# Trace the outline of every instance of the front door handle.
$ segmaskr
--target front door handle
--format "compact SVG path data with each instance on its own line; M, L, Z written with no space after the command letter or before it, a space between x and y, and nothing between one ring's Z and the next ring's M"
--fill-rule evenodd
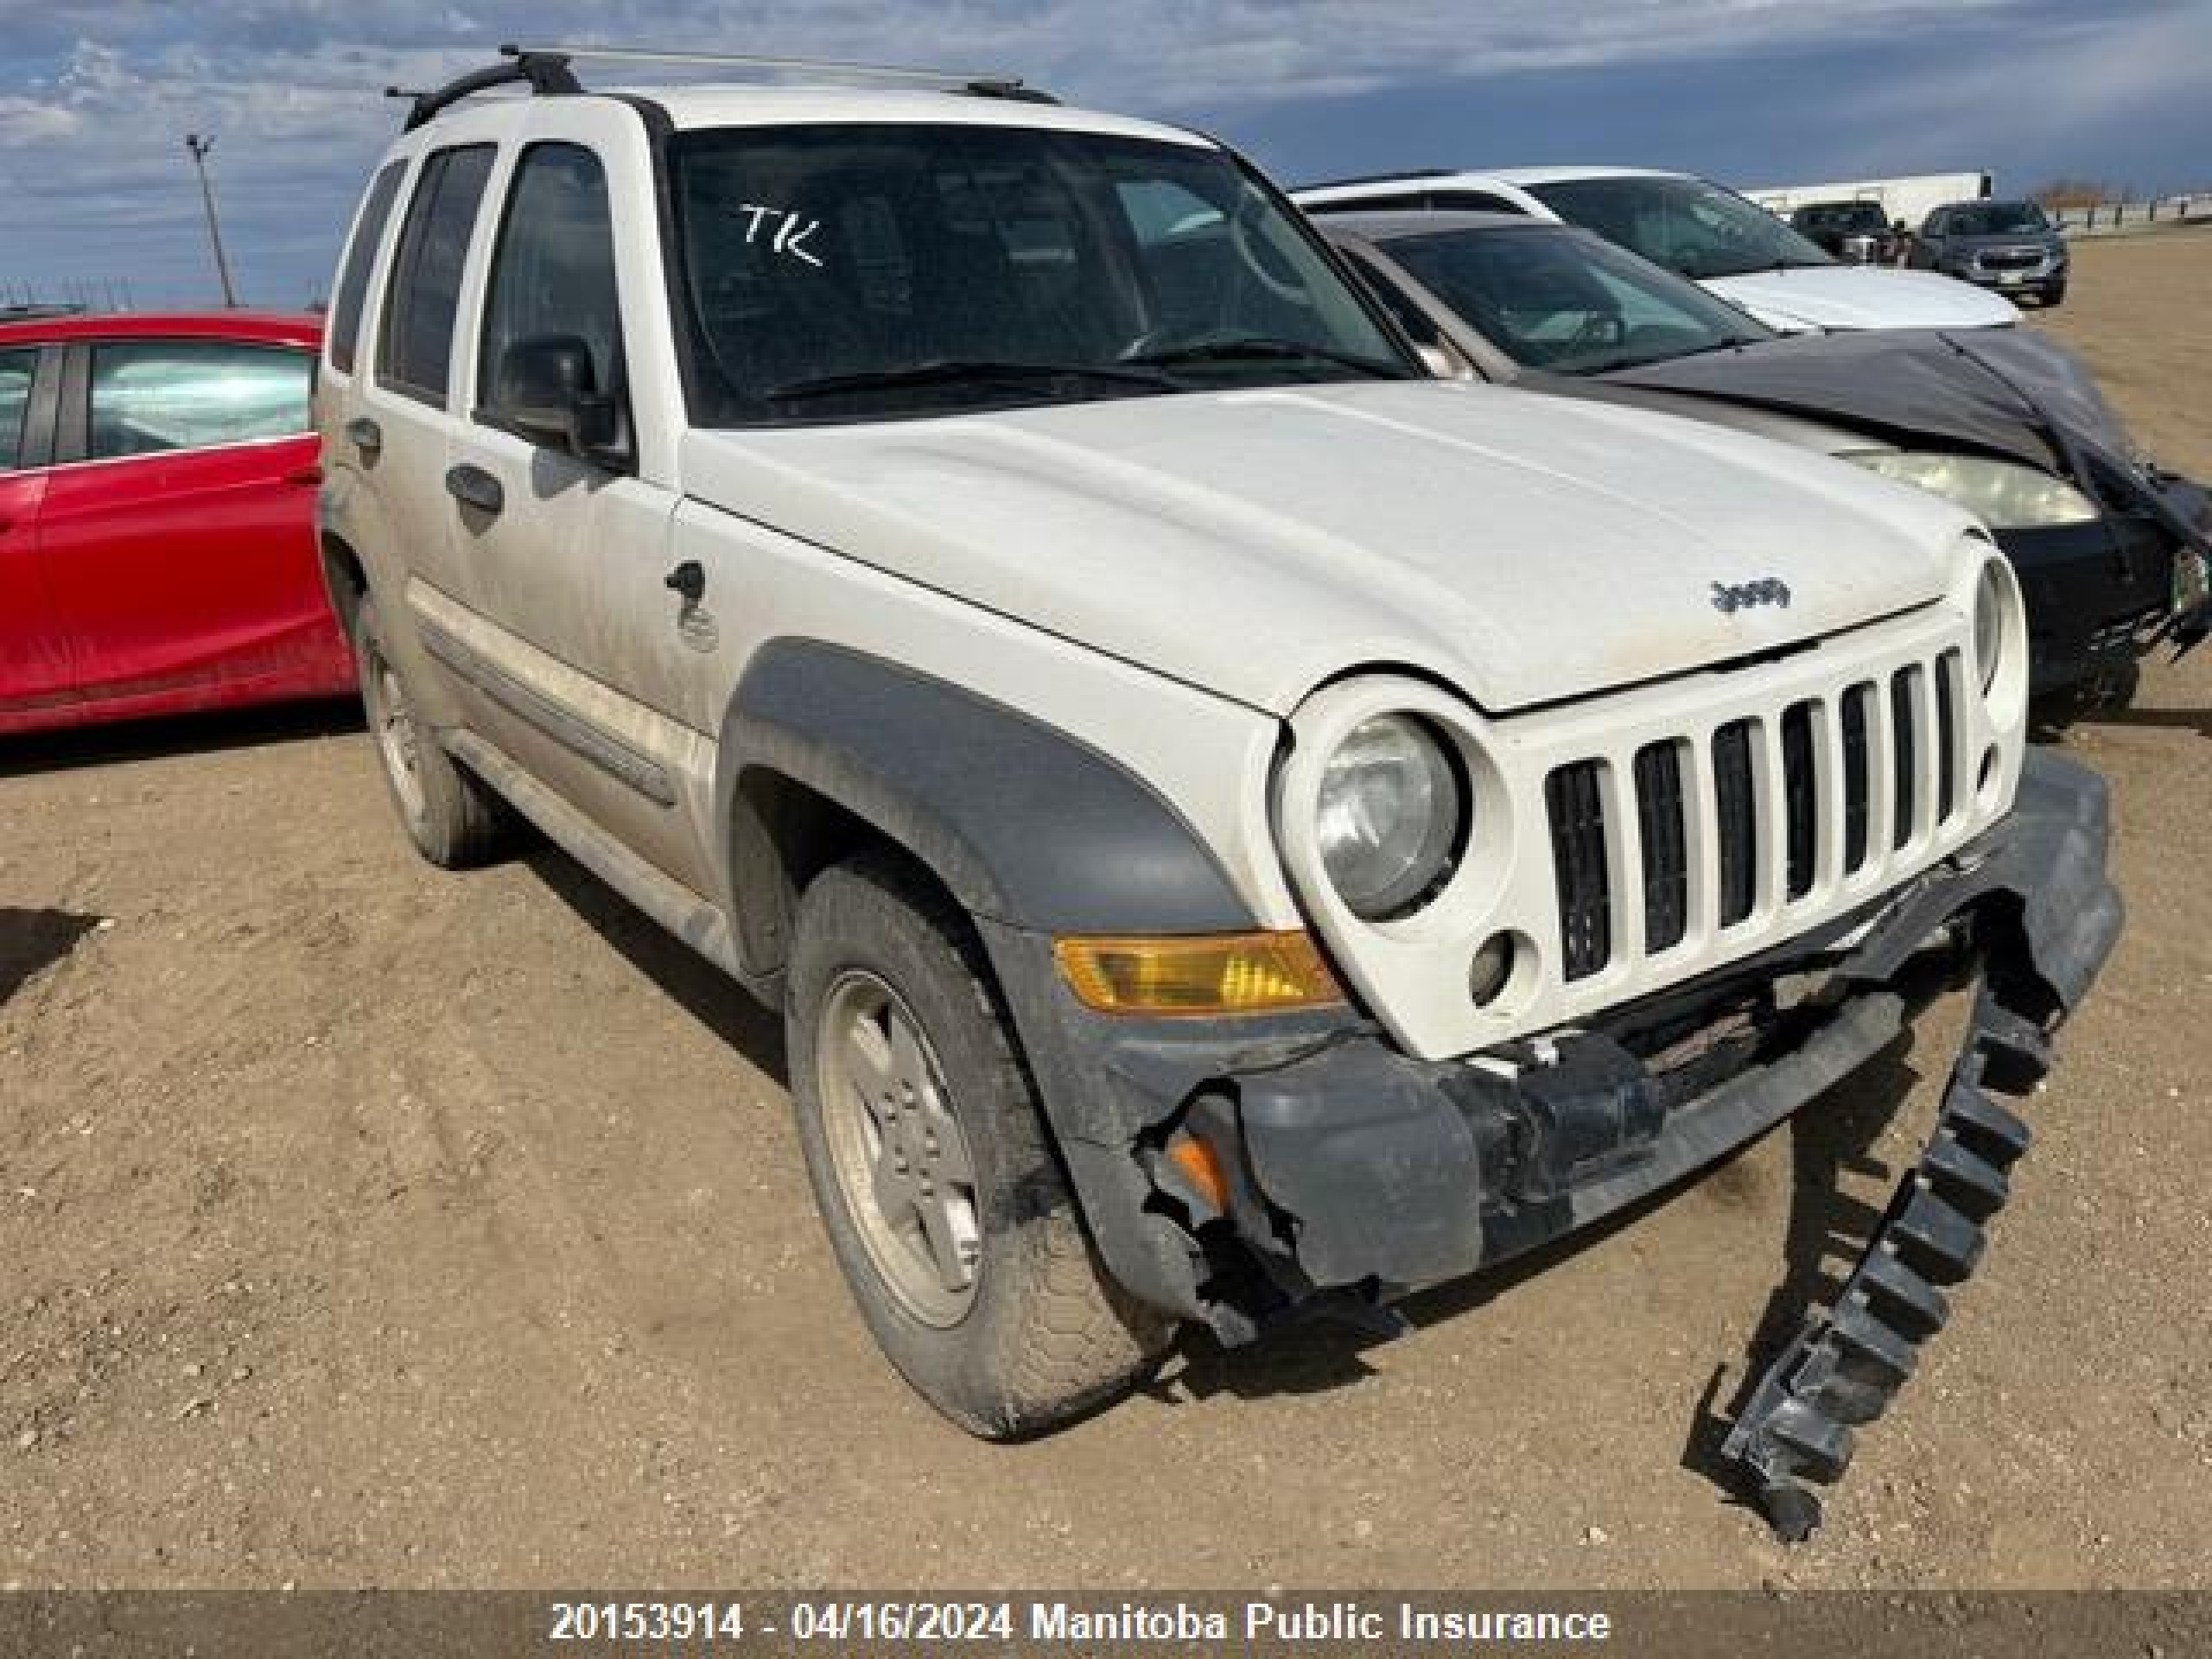
M706 587L705 573L698 560L685 560L677 565L664 578L664 586L679 595L686 605L696 605L702 601Z
M504 508L504 490L498 479L482 468L468 463L461 463L451 467L445 475L445 488L461 504L489 516L497 517Z
M380 426L374 420L365 417L356 417L347 422L344 429L346 436L364 455L380 452L383 442Z

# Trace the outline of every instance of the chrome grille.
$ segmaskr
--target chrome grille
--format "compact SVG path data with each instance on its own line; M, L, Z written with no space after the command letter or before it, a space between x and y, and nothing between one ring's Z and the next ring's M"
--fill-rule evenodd
M1954 820L1967 797L1962 700L1967 694L1963 656L1953 649L1831 694L1798 698L1775 714L1724 720L1707 730L1643 744L1628 757L1590 756L1554 766L1545 777L1545 796L1558 903L1561 979L1587 980L1631 952L1652 955L1834 893L1840 882L1865 879ZM1875 824L1890 829L1878 848Z

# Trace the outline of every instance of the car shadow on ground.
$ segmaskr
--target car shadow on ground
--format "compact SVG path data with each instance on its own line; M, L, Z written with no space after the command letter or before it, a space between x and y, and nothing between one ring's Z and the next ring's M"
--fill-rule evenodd
M33 976L69 954L84 937L101 925L101 917L54 909L28 909L0 906L0 1005L5 1005Z
M557 848L543 843L524 856L523 863L559 899L673 1001L779 1086L788 1088L782 1020L752 997L716 965L707 961Z
M330 699L77 727L0 738L0 779L135 762L173 756L211 753L360 732L364 721L359 703L352 699Z

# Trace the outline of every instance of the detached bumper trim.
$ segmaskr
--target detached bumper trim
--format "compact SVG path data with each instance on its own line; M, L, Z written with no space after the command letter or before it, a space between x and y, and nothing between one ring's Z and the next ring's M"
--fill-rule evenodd
M1818 1527L1822 1508L1807 1483L1839 1479L1852 1459L1854 1428L1881 1416L1916 1367L1918 1348L1946 1324L1950 1308L1942 1289L1966 1281L1984 1255L1986 1224L2010 1196L2007 1173L2031 1145L2029 1126L1984 1091L2001 1081L2017 1094L2030 1092L2048 1068L2050 1052L2039 1031L2025 1026L1984 984L1977 995L1970 1031L1950 1077L1938 1125L1914 1168L1903 1178L1864 1255L1833 1306L1814 1318L1764 1374L1722 1448L1723 1459L1740 1473L1776 1532L1786 1541L1802 1541Z

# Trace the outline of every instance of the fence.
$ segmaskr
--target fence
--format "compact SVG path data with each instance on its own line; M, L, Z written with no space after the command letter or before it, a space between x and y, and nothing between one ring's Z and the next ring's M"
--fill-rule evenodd
M2100 234L2182 224L2212 224L2212 186L2202 189L2136 201L2114 201L2051 208L2047 211L2062 229L2074 233Z

